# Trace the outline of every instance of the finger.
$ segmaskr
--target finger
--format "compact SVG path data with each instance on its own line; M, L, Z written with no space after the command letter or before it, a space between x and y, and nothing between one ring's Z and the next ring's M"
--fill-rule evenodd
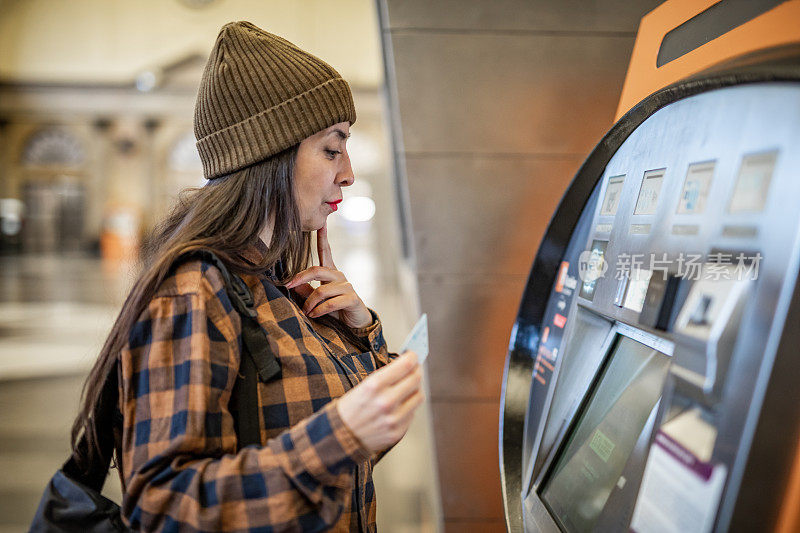
M314 318L321 316L340 310L352 307L356 302L356 295L345 294L329 298L316 306L314 309L307 313L307 316Z
M302 311L306 314L315 308L317 305L326 300L340 295L351 294L353 293L352 288L349 283L328 283L330 284L320 286L311 293L307 298L302 309Z
M411 396L421 389L422 377L422 371L418 364L416 369L393 385L391 387L388 392L388 396L393 405L401 405Z
M371 374L365 379L364 383L369 382L376 383L379 388L390 386L397 382L407 375L414 371L418 365L417 360L417 353L410 351L406 351L400 356Z
M315 289L311 285L307 283L303 283L294 287L294 291L302 297L306 299L313 293Z
M419 388L415 393L409 396L397 409L396 413L402 421L406 421L412 417L417 407L422 404L425 398L424 392Z
M314 280L323 282L338 281L346 280L345 276L341 272L324 267L318 266L314 266L303 271L297 274L290 282L286 284L286 288L293 288L300 284L307 283Z
M317 232L317 249L320 266L330 268L335 270L336 268L332 258L332 254L327 235L327 222L325 222L321 228Z
M401 416L397 416L396 421L393 427L400 430L395 442L399 442L407 433L413 421L416 409L424 400L424 396L420 391L418 399L415 399L414 404L409 406L409 409Z

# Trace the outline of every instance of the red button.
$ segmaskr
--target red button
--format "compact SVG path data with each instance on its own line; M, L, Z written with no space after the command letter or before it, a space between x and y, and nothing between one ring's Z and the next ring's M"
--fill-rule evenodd
M566 323L566 317L560 314L556 314L554 317L553 321L554 325L558 327L563 329Z

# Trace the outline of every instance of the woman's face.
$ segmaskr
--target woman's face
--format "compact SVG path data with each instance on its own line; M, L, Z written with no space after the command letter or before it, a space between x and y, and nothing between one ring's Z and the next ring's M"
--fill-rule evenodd
M297 154L294 171L294 192L303 231L316 231L324 225L327 216L338 209L338 204L342 199L341 187L349 186L355 181L346 147L346 141L349 136L349 122L343 122L334 125L307 138L300 143Z

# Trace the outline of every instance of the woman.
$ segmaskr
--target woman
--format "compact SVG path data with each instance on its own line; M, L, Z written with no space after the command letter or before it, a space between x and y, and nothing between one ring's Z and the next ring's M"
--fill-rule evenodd
M73 443L84 433L97 441L92 411L102 390L102 377L118 363L119 405L123 420L115 454L124 492L122 515L131 528L149 530L323 530L354 531L375 529L375 502L371 473L376 456L402 438L422 397L420 369L412 352L396 357L387 352L380 323L333 264L326 233L326 219L341 199L341 188L354 183L346 143L355 115L350 88L333 68L294 45L243 21L222 27L201 80L195 112L195 133L208 184L184 197L144 248L144 270L131 292L87 382L82 409L73 429ZM257 385L262 446L238 447L229 403L241 360L241 319L231 306L220 271L203 260L177 261L191 250L210 250L245 281L254 297L257 318L282 369L279 378ZM319 265L309 268L311 233L316 231ZM308 283L315 280L322 283L316 290Z

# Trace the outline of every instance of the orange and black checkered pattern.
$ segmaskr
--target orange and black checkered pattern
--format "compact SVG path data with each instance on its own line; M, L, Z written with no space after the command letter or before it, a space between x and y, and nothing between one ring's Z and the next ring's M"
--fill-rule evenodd
M366 450L339 417L333 401L390 359L377 316L371 326L354 331L372 350L363 354L335 331L305 316L284 288L276 287L268 277L243 276L253 293L260 322L281 365L281 377L258 387L262 446L248 446L238 451L234 422L228 407L242 351L240 318L228 298L220 271L209 264L196 260L181 265L166 279L135 325L120 358L120 407L124 416L122 465L125 487L122 509L124 520L134 529L169 531L375 531L375 496L371 473L376 458Z

